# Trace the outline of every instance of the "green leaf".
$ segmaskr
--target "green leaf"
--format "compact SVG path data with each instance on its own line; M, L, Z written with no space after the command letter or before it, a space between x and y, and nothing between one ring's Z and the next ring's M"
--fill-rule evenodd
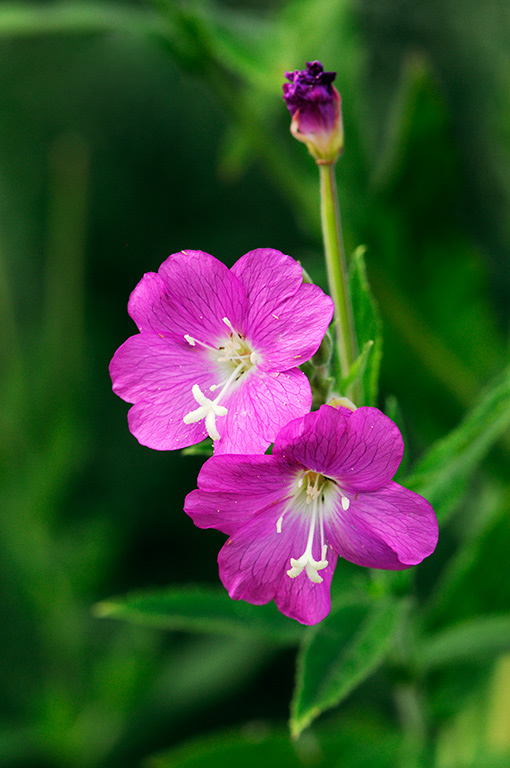
M427 667L438 667L460 661L468 661L475 656L483 655L484 659L510 649L510 614L502 614L479 617L463 621L423 640L417 651L417 658L419 663Z
M207 438L199 443L195 445L190 446L186 448L181 451L181 455L186 456L196 456L194 455L210 457L213 455L213 442L211 438Z
M494 567L494 563L503 563L507 561L510 541L510 519L508 513L510 506L510 492L506 477L499 480L492 477L474 490L470 500L472 515L463 515L461 527L455 530L459 537L456 552L447 562L434 586L427 608L427 621L430 626L444 626L477 615L505 613L510 605L510 581L501 577L501 568Z
M418 464L411 475L407 477L403 484L424 496L435 508L440 522L446 521L469 490L468 480L482 461L489 450L510 425L510 367L509 365L490 387L481 396L478 402L456 429L435 444Z
M292 735L296 737L316 719L325 710L335 706L374 671L382 662L391 645L393 634L407 604L403 601L386 600L373 604L363 600L354 600L352 596L338 605L322 623L308 636L298 656L296 685L291 708L290 726Z
M291 741L288 732L261 721L250 723L238 730L220 731L197 738L154 757L148 761L148 768L237 768L258 768L262 765L276 765L280 768L298 768L302 766L318 768L394 768L396 754L401 736L386 723L374 722L369 711L357 720L344 718L340 728L338 723L315 732L310 737L306 734L297 741ZM361 742L364 749L358 748Z
M299 642L303 635L303 626L281 614L273 603L256 607L243 601L233 601L225 590L199 585L190 585L161 590L135 594L102 602L97 605L95 611L97 616L123 619L135 623L171 630L182 630L191 632L210 633L249 637L258 636L279 644L294 644Z
M375 406L377 399L380 366L382 355L382 338L380 317L367 279L364 255L366 250L364 246L359 246L352 255L349 271L349 282L353 308L354 321L358 343L358 348L363 351L358 359L363 358L360 362L360 369L361 391L364 405Z
M359 382L362 384L364 375L366 371L369 358L371 354L374 344L374 340L368 340L365 344L360 354L354 362L346 376L340 382L340 392L346 392Z
M274 764L282 768L299 766L303 763L298 759L287 732L282 731L272 731L263 724L244 731L221 732L197 739L151 759L148 764L148 768L202 768L222 766L222 768L260 768L261 765ZM318 765L324 765L323 760Z
M132 6L109 3L78 2L73 4L61 3L44 7L39 4L4 3L0 9L0 38L25 37L60 34L95 34L109 32L116 30L142 34L153 33L165 34L169 25L153 13L148 12L146 8L138 9Z

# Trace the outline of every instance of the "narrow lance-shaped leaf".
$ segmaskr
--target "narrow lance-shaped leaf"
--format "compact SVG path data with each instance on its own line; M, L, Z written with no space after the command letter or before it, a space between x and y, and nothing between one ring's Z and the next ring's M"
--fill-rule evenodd
M427 498L435 508L441 523L447 520L468 490L468 479L483 459L489 450L510 425L510 367L509 365L490 387L486 389L475 406L467 415L458 427L432 447L403 484Z
M259 636L281 644L295 644L303 637L303 626L280 614L273 603L261 606L254 606L243 601L233 601L225 590L196 585L188 586L135 594L100 602L96 607L96 616L122 619L135 623L171 630L181 630L193 632L221 634L236 636Z
M363 378L367 369L367 364L372 353L374 342L373 340L368 340L365 344L360 354L354 362L346 376L342 380L340 383L340 389L343 393L347 391L359 382L363 383Z
M130 33L149 34L159 33L162 35L167 33L169 24L164 22L157 14L124 5L120 7L115 3L76 2L72 4L61 3L45 7L35 3L21 5L17 3L4 3L0 9L0 38L23 37L31 37L60 34L66 35L75 34L97 34L114 31L126 31Z
M268 723L256 722L237 730L217 731L176 746L164 753L155 756L148 761L147 768L234 768L258 768L262 765L274 765L280 768L306 768L312 765L317 768L395 768L395 754L401 740L400 734L386 723L382 724L365 713L358 718L352 718L340 729L336 723L313 734L313 739L304 738L294 742L289 739L288 733L280 728L273 729ZM359 747L360 743L364 744L361 755Z
M427 667L435 667L444 666L459 661L468 661L477 655L481 655L485 658L510 649L510 614L481 616L460 622L424 639L418 648L417 657L418 662Z
M302 647L298 659L296 684L291 709L290 729L295 738L324 711L339 704L351 691L371 674L382 662L390 647L396 627L407 606L405 602L388 600L374 604L359 600L355 601L351 598L344 601L310 634Z
M362 350L361 355L359 378L361 382L360 388L363 402L356 405L376 405L377 398L380 366L382 354L382 344L381 323L378 311L367 280L364 255L366 250L364 246L359 246L351 258L349 281L353 308L354 320L359 349Z

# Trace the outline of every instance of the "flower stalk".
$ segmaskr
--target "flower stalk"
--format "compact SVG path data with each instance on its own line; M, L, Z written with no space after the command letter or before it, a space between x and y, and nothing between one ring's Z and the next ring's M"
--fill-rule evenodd
M358 355L357 344L346 262L343 247L334 166L343 149L344 137L340 95L333 84L336 72L326 72L319 61L308 62L305 69L284 73L287 81L283 86L283 98L292 117L291 132L296 139L304 143L319 167L320 177L321 216L325 256L330 291L335 307L336 364L338 378L345 381ZM358 387L350 385L343 394L356 399Z
M318 164L320 176L320 196L321 218L324 247L329 289L335 305L335 332L338 373L341 378L345 378L356 358L358 353L351 298L349 289L347 267L343 245L340 216L333 162L329 164ZM346 392L347 397L353 395L355 400L355 392Z

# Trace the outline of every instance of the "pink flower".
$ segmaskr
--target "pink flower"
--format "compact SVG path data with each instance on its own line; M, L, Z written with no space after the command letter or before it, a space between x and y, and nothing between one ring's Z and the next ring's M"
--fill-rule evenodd
M297 366L308 360L318 348L332 317L334 303L318 286L302 283L302 269L295 260L274 249L257 249L244 255L230 270L213 256L200 251L183 251L170 256L161 266L158 273L146 273L132 294L127 309L141 332L126 341L117 351L109 366L114 391L133 406L129 412L129 429L142 444L158 450L178 449L200 442L208 435L213 439L216 453L263 453L286 422L307 412L312 404L309 381Z
M404 569L419 563L435 549L438 535L437 521L432 507L424 498L392 481L403 455L403 442L397 426L376 408L362 407L354 411L323 405L319 410L289 423L277 436L272 456L222 456L210 458L204 465L197 480L199 488L188 495L184 509L200 528L216 528L230 536L218 556L220 577L231 597L262 605L274 599L280 611L304 624L314 624L322 620L330 611L330 584L338 555L361 566L393 570Z

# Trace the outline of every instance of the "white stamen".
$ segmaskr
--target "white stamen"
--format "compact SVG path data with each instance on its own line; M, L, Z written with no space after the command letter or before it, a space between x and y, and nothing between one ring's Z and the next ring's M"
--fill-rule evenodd
M282 529L282 525L283 519L286 514L292 507L294 503L294 498L291 497L288 501L281 515L277 521L276 526L277 533L281 533Z
M223 317L222 319L223 321L231 331L233 334L237 335L236 332L233 327L232 324L227 317Z
M197 344L206 349L215 349L214 347L195 338L188 334L184 334L184 338L190 346L196 346Z
M250 355L250 362L254 365L255 365L259 362L260 358L260 357L256 352L252 352Z
M342 495L341 502L342 507L344 511L347 511L348 510L350 505L350 501L346 496Z

